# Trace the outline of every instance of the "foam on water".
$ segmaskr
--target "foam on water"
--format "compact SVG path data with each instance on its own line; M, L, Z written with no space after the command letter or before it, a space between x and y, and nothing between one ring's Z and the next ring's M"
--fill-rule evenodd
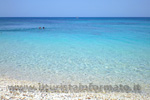
M0 18L0 76L7 76L18 79L26 80L35 81L54 84L65 83L71 83L76 84L81 83L86 84L90 83L99 84L139 84L143 86L150 86L150 20L149 18L95 18L83 18L81 19L67 18L15 18ZM45 29L38 30L39 26L43 26L47 28Z

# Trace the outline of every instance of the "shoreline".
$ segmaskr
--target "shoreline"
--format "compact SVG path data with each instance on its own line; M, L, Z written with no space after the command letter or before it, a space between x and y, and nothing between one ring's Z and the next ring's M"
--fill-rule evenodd
M13 79L6 77L0 77L0 98L1 100L10 99L28 99L37 100L41 99L46 100L48 99L53 100L60 100L58 99L64 100L68 99L75 100L91 100L89 99L93 100L102 99L102 100L104 99L109 100L107 99L118 100L116 99L125 100L123 99L132 100L138 99L141 100L150 100L150 94L138 93L118 93L114 92L110 93L54 93L40 92L34 91L36 92L24 92L14 91L16 92L9 91L7 87L9 86L22 85L29 85L27 86L31 85L38 86L38 83L36 82L32 82L23 80L19 80Z

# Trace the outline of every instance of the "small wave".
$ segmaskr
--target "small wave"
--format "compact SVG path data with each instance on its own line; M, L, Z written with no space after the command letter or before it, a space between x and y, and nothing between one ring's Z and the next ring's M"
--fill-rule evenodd
M14 29L0 29L0 32L5 31L33 31L42 30L42 29L36 28L14 28L16 29L12 28ZM44 30L48 30L46 29L44 29Z

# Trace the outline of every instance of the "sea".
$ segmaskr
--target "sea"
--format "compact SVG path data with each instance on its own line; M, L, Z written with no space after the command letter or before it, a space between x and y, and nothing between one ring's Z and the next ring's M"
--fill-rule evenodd
M0 77L8 77L19 80L24 80L44 83L47 84L80 84L88 84L90 83L100 85L118 85L120 84L132 86L135 84L139 84L144 91L150 90L150 18L146 18L122 17L123 18L115 17L105 17L107 18L101 17L82 17L80 18L72 17L10 17L1 17L0 20Z

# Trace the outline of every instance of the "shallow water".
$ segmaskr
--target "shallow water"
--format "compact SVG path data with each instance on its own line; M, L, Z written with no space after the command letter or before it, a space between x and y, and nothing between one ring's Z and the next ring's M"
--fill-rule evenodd
M34 81L53 84L66 83L78 84L79 83L86 84L90 83L97 84L139 84L144 87L146 86L150 86L150 18L78 18L80 19L72 18L0 18L0 76L6 76L17 79ZM45 29L38 30L39 26L43 27L44 25Z

